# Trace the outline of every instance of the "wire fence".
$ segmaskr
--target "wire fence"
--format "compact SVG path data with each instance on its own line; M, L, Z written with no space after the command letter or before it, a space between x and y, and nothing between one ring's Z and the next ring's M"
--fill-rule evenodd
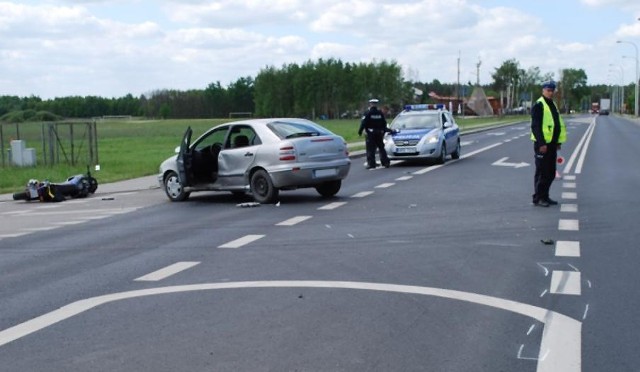
M74 166L80 164L94 165L99 163L98 152L97 126L95 120L78 120L73 121L14 123L0 123L0 164L3 168L7 167L44 165L51 166L59 164L66 164Z

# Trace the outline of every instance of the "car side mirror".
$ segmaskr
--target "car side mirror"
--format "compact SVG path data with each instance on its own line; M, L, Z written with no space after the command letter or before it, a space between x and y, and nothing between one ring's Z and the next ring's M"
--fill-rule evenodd
M174 153L179 153L180 149L180 146L178 146L174 149Z

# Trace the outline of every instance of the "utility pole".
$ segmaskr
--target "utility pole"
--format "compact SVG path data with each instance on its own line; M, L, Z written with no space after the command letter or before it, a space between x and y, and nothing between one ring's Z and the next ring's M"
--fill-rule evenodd
M480 59L479 58L477 65L476 63L477 75L477 80L476 85L479 86L480 86L479 80L480 72L479 72L481 64L482 63Z

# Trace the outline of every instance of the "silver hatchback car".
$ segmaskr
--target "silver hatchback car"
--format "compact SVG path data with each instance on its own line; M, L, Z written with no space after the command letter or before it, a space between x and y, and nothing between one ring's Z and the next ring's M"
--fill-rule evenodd
M393 132L385 137L385 149L390 160L433 160L439 163L444 163L449 154L454 160L460 157L461 148L459 134L459 128L450 112L444 109L444 105L418 104L416 105L407 105L403 111L395 117L390 126Z
M257 203L272 203L278 200L279 191L313 187L322 197L332 197L340 191L342 179L347 176L350 168L347 145L343 138L316 123L305 119L284 118L254 119L230 122L210 129L191 143L192 129L187 128L180 146L176 150L177 154L167 159L161 164L158 181L171 201L185 201L193 191L229 191L235 194L251 193Z

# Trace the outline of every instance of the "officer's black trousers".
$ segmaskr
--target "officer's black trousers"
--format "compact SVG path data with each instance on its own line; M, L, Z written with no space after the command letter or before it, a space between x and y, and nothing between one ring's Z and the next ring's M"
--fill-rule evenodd
M376 167L376 148L379 152L380 159L382 166L388 166L390 163L385 149L383 140L384 136L384 131L380 130L376 130L370 131L367 130L366 135L366 149L367 161L368 167L372 168Z
M557 148L557 144L547 144L547 151L545 154L541 154L537 145L534 143L535 161L534 189L533 202L549 199L549 190L555 178L556 172Z

